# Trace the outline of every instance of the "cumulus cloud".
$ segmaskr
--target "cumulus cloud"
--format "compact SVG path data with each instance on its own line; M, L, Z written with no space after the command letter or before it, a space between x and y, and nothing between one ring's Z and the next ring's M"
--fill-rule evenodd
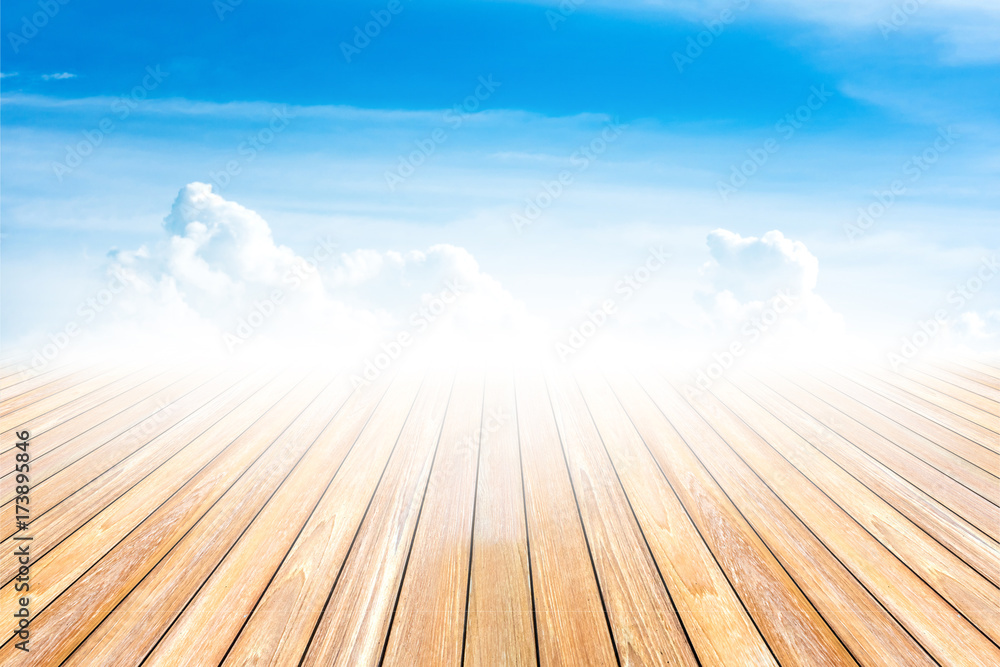
M960 344L976 349L987 349L991 346L995 346L1000 339L1000 310L991 310L984 312L969 310L959 314L950 325L953 335L959 339Z
M741 301L759 301L771 298L780 290L790 292L794 297L799 298L812 292L816 285L819 268L818 260L802 242L788 239L778 230L769 231L761 237L743 237L736 233L723 229L716 229L707 236L707 243L712 256L712 261L707 268L710 273L714 287L720 292L729 292Z
M445 244L410 251L341 250L330 235L317 239L312 249L301 254L275 241L270 226L260 215L213 192L209 184L192 183L182 188L164 222L165 237L153 246L109 253L108 278L123 285L104 317L104 338L127 336L132 347L145 340L157 348L278 355L294 352L339 362L362 358L384 342L397 340L401 334L455 352L459 346L490 345L519 338L531 324L522 304L512 297L499 282L482 271L476 259L465 249Z
M278 241L267 221L255 212L214 192L209 184L192 183L182 188L164 220L162 237L153 244L109 253L105 286L77 312L83 339L101 341L117 355L128 350L148 359L174 354L241 355L255 359L303 357L312 362L358 365L405 346L408 358L489 360L539 354L553 358L552 342L566 337L563 328L535 317L464 248L444 243L418 249L339 248L333 235L318 236L310 247L295 249ZM709 259L702 267L693 303L690 288L678 290L677 276L664 271L635 300L621 301L587 354L607 360L681 357L689 361L740 344L756 353L829 358L831 352L855 350L841 319L817 291L820 263L807 246L775 229L757 237L717 228L706 236ZM988 305L982 312L954 313L938 339L994 342L1000 339L1000 313ZM72 336L69 325L58 336Z
M815 349L820 346L841 346L845 330L843 320L815 290L819 272L819 261L802 242L787 238L779 230L772 230L760 237L746 236L724 229L715 229L706 238L712 259L702 268L711 288L700 295L700 299L717 333L730 336L746 335L746 331L755 331L774 348L790 347Z

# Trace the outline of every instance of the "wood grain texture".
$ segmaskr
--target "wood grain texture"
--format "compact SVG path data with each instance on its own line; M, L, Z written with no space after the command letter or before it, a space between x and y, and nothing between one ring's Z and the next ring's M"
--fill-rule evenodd
M32 660L61 661L148 572L272 443L303 409L304 404L321 390L319 377L304 380L262 413L259 407L247 414L240 412L249 402L233 411L243 420L235 423L222 419L216 432L204 434L197 439L203 441L187 456L174 458L105 509L89 523L53 548L34 568L46 585L34 596L38 611L32 625L43 639L32 653ZM11 641L0 647L0 660L19 658ZM10 583L0 593L0 601L10 603L6 597L15 595ZM94 548L94 541L112 546L108 551ZM140 500L129 502L129 494L137 495ZM48 608L58 597L58 603Z
M618 477L643 534L677 609L693 647L702 661L715 665L776 665L776 660L735 592L673 491L605 382L598 377L583 378L584 397L614 470L611 474Z
M547 381L550 397L581 515L586 531L620 660L628 664L657 665L697 665L683 625L621 486L617 481L613 468L577 387L569 378L550 376Z
M986 449L995 457L1000 453L1000 436L997 432L997 426L1000 416L991 415L927 388L906 378L877 369L868 368L864 371L849 369L842 371L846 376L864 383L890 399L912 410L920 412L939 424Z
M927 376L917 376L904 367L897 372L870 370L868 372L890 384L951 413L982 427L986 431L980 431L986 439L985 446L1000 452L1000 414L995 403L975 394L961 390L952 385Z
M752 431L772 447L754 449L755 459L769 468L779 479L784 474L791 475L793 468L801 473L838 508L846 513L923 581L995 642L1000 629L994 626L994 610L1000 609L1000 591L986 576L996 577L996 572L990 563L1000 554L995 547L982 550L983 558L976 563L987 569L988 575L981 574L934 538L947 535L957 545L972 551L971 545L964 544L961 533L944 533L945 522L934 524L926 522L928 529L922 529L845 468L861 474L865 470L856 464L862 460L842 458L836 446L815 446L777 417L789 416L783 409L770 412L725 380L713 388L713 393L726 408L745 423L753 423ZM822 509L819 498L809 506ZM846 522L840 532L849 532ZM892 561L886 558L887 567L893 567ZM888 488L880 486L877 490L886 492ZM802 485L804 491L811 487Z
M874 389L859 382L833 373L820 373L816 377L842 394L890 419L899 427L896 431L908 431L917 436L920 441L929 441L939 449L949 452L989 474L983 489L975 488L984 496L993 499L989 494L995 494L997 487L993 480L1000 479L1000 456L979 444L933 419L922 410L919 404L901 404L879 393ZM884 436L889 434L879 427ZM937 462L947 460L936 457ZM947 474L950 470L945 466L944 470ZM911 437L905 436L907 440L914 441Z
M120 370L105 371L88 380L72 386L10 413L0 421L0 439L6 440L16 429L28 429L33 435L37 436L75 416L81 415L120 393L128 388L130 379L134 381L140 379L141 375L133 369ZM9 447L3 449L8 452Z
M433 377L424 385L403 426L392 440L387 441L379 470L385 471L378 480L372 479L369 486L378 488L365 494L371 499L359 527L355 523L350 550L321 612L303 656L303 665L340 665L377 664L385 649L387 636L431 470L442 434L453 385L451 378Z
M871 507L861 503L854 504L863 514L853 517L820 489L806 481L798 470L767 444L767 440L711 395L704 393L691 398L691 404L726 442L734 453L802 520L869 590L877 591L878 599L941 665L990 665L1000 661L1000 650L959 611L987 617L995 607L993 590L950 588L948 592L962 595L961 609L957 610L940 594L913 570L919 567L924 575L930 570L915 560L904 561L868 532L881 517L869 517ZM923 541L911 554L931 560L942 556ZM860 485L852 485L836 494L842 501L852 492L861 492ZM920 539L919 533L912 532L893 544L898 548L905 548L906 539ZM897 534L891 525L882 527L881 536L888 541ZM940 572L942 585L951 584L948 570ZM848 481L838 475L830 478L830 484ZM824 472L835 475L835 468L826 466ZM804 447L799 454L804 458L810 454ZM756 422L757 429L767 425ZM820 459L810 457L817 465Z
M1000 552L996 552L999 515L995 505L872 431L866 429L848 415L839 412L781 378L765 375L768 385L749 377L739 376L733 380L743 391L854 476L952 548L979 562L996 584L995 576L1000 573Z
M973 370L962 367L952 363L943 362L927 363L916 361L910 364L918 373L936 378L977 395L992 400L1000 409L1000 389L990 385L999 383L992 383L983 379L988 377Z
M51 548L60 544L86 523L141 484L146 483L146 488L156 490L155 481L146 481L167 463L172 461L189 447L197 446L199 436L220 432L224 424L244 423L235 421L255 410L265 409L276 399L269 392L288 387L279 382L273 389L260 391L265 378L261 378L259 382L237 387L208 402L151 440L137 438L137 442L144 444L137 454L116 464L100 476L87 481L77 479L72 467L56 481L43 486L38 514L34 514L30 524L33 541L32 548L36 562ZM8 571L6 561L0 568L0 574L5 582L13 575L13 567ZM13 548L13 537L3 541L4 548ZM126 507L132 499L142 499L137 495L132 495L121 503ZM95 546L112 546L114 542L105 544L100 541ZM234 412L245 405L244 412ZM111 533L107 539L119 533Z
M9 415L17 415L17 412L44 399L50 398L79 385L107 374L109 369L101 369L97 367L89 367L65 374L61 374L53 378L46 378L46 382L24 382L20 392L5 391L4 396L0 404L0 419L5 418ZM23 417L14 416L13 421L21 421ZM70 392L67 396L73 396L74 392Z
M461 665L479 454L479 446L483 417L484 378L479 373L462 373L456 379L449 411L445 419L419 514L394 612L382 663L388 665L434 664L439 665Z
M298 664L309 647L353 542L388 462L406 427L408 437L428 415L429 406L443 390L435 383L422 389L418 399L419 381L413 377L394 381L368 420L358 423L363 410L352 410L352 422L339 434L347 440L352 433L355 437L349 452L289 549L275 569L273 578L252 610L225 658L225 663L232 665L273 665ZM373 596L371 603L392 604ZM419 417L408 419L415 411Z
M36 520L82 487L90 483L192 412L201 407L228 385L233 386L233 377L218 383L208 383L199 391L194 391L203 378L189 377L141 400L129 409L65 442L58 448L33 457L32 464L34 497L31 517ZM14 533L11 517L14 504L14 487L10 486L3 495L3 526L12 527L3 533L6 540ZM193 395L183 400L189 390Z
M493 372L488 377L485 390L481 433L467 617L466 622L465 665L488 667L497 664L525 667L536 663L532 589L516 410L514 381L512 372Z
M991 439L1000 395L1000 362L984 359L915 361L892 372L865 367L828 370L732 370L706 387L685 387L670 370L571 374L564 368L401 372L360 383L327 369L53 365L40 374L18 368L13 359L0 379L4 416L0 449L13 461L14 429L32 429L30 522L18 527L13 466L1 469L0 609L9 614L18 605L16 537L31 534L31 653L17 650L9 634L0 648L0 663L15 665L562 665L983 665L1000 663L1000 445Z
M127 411L139 421L148 417L154 412L148 405L139 405L146 399L192 375L184 371L177 370L156 375L98 406L47 431L45 439L40 439L39 447L33 451L32 460L38 465L53 452L64 448L71 441L76 440L76 446L68 448L75 451L82 442L100 444L101 433L108 433L107 428L97 433L90 433L93 429L116 417L123 411ZM5 471L0 480L8 477L12 471ZM201 375L203 382L209 376ZM122 423L121 418L114 423Z
M782 665L853 665L855 661L799 585L777 559L772 551L700 461L652 398L635 379L626 374L616 374L611 377L612 388L619 401L700 532Z
M978 382L994 389L1000 390L1000 375L995 366L982 363L976 360L964 359L960 360L944 362L936 362L965 376L973 378Z
M970 388L971 383L960 377L951 376L946 372L931 366L919 366L915 368L903 366L896 371L899 375L960 402L976 408L990 415L1000 415L1000 402L984 395L992 389L985 387L977 389Z
M106 618L72 657L75 664L132 665L148 656L153 663L182 665L209 659L218 664L236 633L242 617L235 611L263 592L270 572L264 567L255 568L253 577L231 578L234 569L245 570L247 554L266 560L259 536L261 527L268 532L268 545L278 549L299 526L291 509L306 489L321 488L333 462L334 469L347 449L318 443L319 436L334 418L351 390L345 377L332 381L168 553ZM212 638L206 642L203 630L206 624L213 628ZM283 521L290 524L284 532L279 528ZM275 507L283 516L273 516Z
M516 395L518 427L522 460L531 566L533 575L539 661L541 665L614 665L618 662L584 531L543 378L533 371L520 371L516 377Z
M29 369L0 378L0 404L4 403L9 399L20 395L26 392L50 383L77 370L82 370L87 367L79 364L64 364L47 368L40 372L36 372Z
M668 414L674 427L772 551L859 663L866 665L934 665L934 660L882 605L843 562L834 555L826 546L739 457L730 450L728 444L664 378L644 373L640 378L642 385L664 414Z

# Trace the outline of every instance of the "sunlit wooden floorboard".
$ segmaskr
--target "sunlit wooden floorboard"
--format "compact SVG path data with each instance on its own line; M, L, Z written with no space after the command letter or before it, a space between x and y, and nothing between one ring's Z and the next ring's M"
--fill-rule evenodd
M1000 365L989 359L909 363L897 371L858 366L789 371L737 369L697 391L668 370L572 374L565 369L399 373L355 389L347 376L306 369L244 369L65 365L40 373L26 372L10 359L0 373L0 448L3 452L1 606L9 623L19 605L17 548L30 536L30 653L22 652L9 632L0 651L1 664L141 665L997 665L1000 657ZM17 525L16 442L19 431L30 432L30 522Z

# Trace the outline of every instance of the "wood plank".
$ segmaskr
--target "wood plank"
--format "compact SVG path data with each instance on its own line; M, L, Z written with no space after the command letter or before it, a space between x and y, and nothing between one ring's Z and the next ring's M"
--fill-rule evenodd
M995 363L986 363L981 359L960 358L952 360L954 362L965 368L973 370L980 374L989 384L995 388L1000 388L1000 370Z
M850 414L867 414L866 423L873 417L872 410L898 425L894 427L883 419L879 421L878 432L897 443L910 449L924 459L992 501L996 502L996 479L1000 479L1000 456L926 416L894 401L871 389L845 377L834 373L822 373L814 375L818 380L861 405L863 409L851 408ZM941 452L948 452L987 473L989 477L983 478L968 467L946 462L947 456L942 459ZM966 469L964 476L953 472L953 464Z
M971 407L967 406L897 375L892 375L868 369L863 373L853 369L843 369L842 373L846 376L870 387L874 390L911 410L917 411L940 424L995 454L1000 453L1000 436L987 425L994 425L1000 417L985 414Z
M0 377L5 377L26 371L32 370L28 360L25 356L15 353L6 356L0 363Z
M0 438L6 443L15 430L29 429L33 438L72 418L83 414L130 387L141 378L141 372L134 369L112 370L13 412L2 420L7 429L0 434Z
M326 447L319 440L352 392L347 376L334 379L225 493L75 649L66 664L140 665L157 648L162 656L156 662L182 665L208 661L210 655L219 657L212 663L218 664L239 629L239 617L228 603L241 597L256 600L266 587L270 572L257 560L249 562L238 557L265 546L253 538L263 530L271 541L281 543L281 533L289 532L286 548L297 530L294 508L298 506L304 520L303 496L324 486L350 446ZM224 626L214 622L219 609L225 609ZM239 571L234 581L225 575L234 571L235 563ZM205 636L205 627L213 628L210 636ZM224 588L219 585L220 579L227 579Z
M190 377L180 382L166 387L136 404L133 414L125 415L125 425L111 419L106 429L100 426L69 441L67 445L45 456L33 457L31 466L33 493L32 516L35 520L68 496L93 480L131 453L145 445L151 437L166 429L173 419L175 424L187 413L172 415L177 408L172 403L159 403L171 398L178 399L184 394L202 384L203 377ZM14 491L11 487L4 494L2 525L12 527ZM212 396L206 394L198 394L199 406ZM3 531L5 539L14 533ZM192 404L190 410L194 410L197 406ZM118 437L127 432L127 437Z
M53 377L46 382L41 382L32 387L25 387L23 391L15 394L5 391L3 399L0 403L0 418L4 418L22 408L27 407L43 399L48 398L82 383L107 373L111 369L94 366L75 369L71 372Z
M797 433L817 435L817 446L825 446L838 462L851 461L845 468L872 481L871 488L883 483L890 484L899 493L920 508L933 499L925 509L954 530L964 532L963 521L955 522L951 515L962 517L992 538L979 545L981 537L966 536L982 548L1000 539L1000 507L914 455L906 448L898 446L843 412L824 402L804 388L774 374L766 373L762 379L734 378L737 384L760 402L764 402L790 426L797 425ZM855 447L880 465L873 469L869 462L850 451ZM776 395L798 408L802 415L783 407ZM983 486L988 489L991 485L986 473L976 469L984 479ZM943 462L946 470L957 460L947 460ZM948 508L943 515L938 503ZM921 491L917 496L912 495L917 488ZM996 480L994 487L1000 486L1000 480Z
M701 664L744 666L778 664L746 609L633 426L603 379L583 376L580 381L583 395L611 462L620 481L647 543L656 561ZM794 662L794 657L790 656L786 663Z
M93 428L112 418L119 412L142 401L151 395L183 379L186 374L180 370L153 375L137 385L130 391L124 392L118 396L68 422L46 432L45 437L37 439L33 446L32 459L34 475L32 480L39 480L39 466L55 452L64 447L71 440L75 440L78 445L91 437ZM0 481L11 475L13 470L0 475ZM6 500L12 497L8 492L2 495ZM148 417L147 411L142 417Z
M1000 415L1000 392L937 367L924 364L915 364L911 367L907 366L899 368L898 373L912 380L948 395L956 399L979 408L991 414Z
M958 363L954 360L950 359L934 359L933 364L934 368L939 368L959 377L964 378L975 385L975 391L981 391L985 390L990 392L995 396L1000 396L1000 381L993 376L971 367L967 364L963 363Z
M403 436L414 445L404 453L413 454L418 448L420 428L433 426L436 414L434 404L442 391L441 384L433 379L418 392L419 379L406 374L391 385L369 421L365 424L339 469L282 561L263 595L256 604L225 658L225 665L274 665L299 664L305 653L367 509L383 475L392 474L385 466ZM391 562L392 554L388 551L375 557L374 562ZM402 486L395 486L401 503L406 495ZM367 599L372 605L380 602L379 598L373 597ZM377 639L381 647L382 634Z
M689 399L692 406L732 448L729 456L738 455L822 541L909 631L941 665L992 665L1000 661L1000 650L985 636L911 569L921 566L916 562L904 562L878 541L857 522L867 517L853 517L807 480L795 468L768 446L767 442L710 394L704 393ZM982 615L992 608L992 596L976 596L984 606L963 605L963 612ZM936 554L928 548L918 549L928 560L936 560ZM961 592L949 588L950 595L958 596ZM888 540L892 533L887 530L883 536Z
M46 583L33 598L38 609L31 625L40 641L32 646L32 661L57 662L65 659L74 648L119 601L124 597L254 462L296 418L327 382L315 376L302 381L263 414L259 412L244 429L230 429L226 435L216 434L188 457L172 461L175 465L165 465L110 506L96 518L33 564L33 575ZM0 661L21 658L10 640L0 648ZM0 594L3 603L13 603L12 587L6 586ZM109 551L94 550L94 541L100 539L100 543L113 545ZM121 531L120 540L108 541L108 532ZM171 480L187 480L181 486L165 483L164 474Z
M15 415L35 411L32 456L32 652L26 657L9 639L0 646L0 664L133 665L436 664L589 665L652 664L745 665L973 665L1000 662L1000 453L977 442L989 429L956 414L995 417L999 365L981 360L914 362L896 374L869 369L776 372L769 368L738 370L686 395L655 373L605 375L533 368L484 373L404 375L357 389L323 369L174 367L94 366L94 376L67 384L79 365L19 379L7 407ZM0 606L16 607L16 559L0 561ZM13 523L11 490L4 486L0 522ZM0 549L15 548L11 525Z
M1000 382L984 382L988 377L976 371L951 363L936 360L934 364L919 362L915 363L914 367L921 372L933 376L961 387L967 390L990 399L1000 404ZM998 386L990 386L994 383Z
M138 445L145 445L138 454L116 464L100 476L86 482L71 474L60 475L58 481L48 483L41 494L34 494L35 510L30 524L35 558L40 557L48 550L61 542L107 507L157 470L162 465L194 442L198 436L246 402L258 410L266 409L277 398L262 391L262 396L253 396L262 386L265 376L256 381L233 387L204 405L191 406L194 411L189 414L179 411L176 423L166 423L163 431L148 441L144 436L138 439ZM0 570L2 581L6 582L14 570ZM13 548L14 540L8 537L0 546L4 548ZM121 437L131 439L132 434L128 432Z
M57 407L62 406L90 393L126 378L134 378L141 375L139 369L124 370L92 367L81 370L42 386L23 395L9 400L4 413L0 418L5 426L4 435L19 424L27 422Z
M340 570L301 662L302 665L340 665L377 664L385 646L393 612L434 458L451 406L453 380L435 373L427 382L403 427L393 442L393 451L384 453L380 460L388 459L388 465L380 468L382 477L354 535L354 540Z
M432 664L439 665L459 665L462 661L465 620L480 438L483 418L484 379L482 373L463 372L456 379L453 406L445 420L411 544L382 662L388 665Z
M21 383L33 380L39 377L43 374L25 366L23 366L6 375L0 377L0 391L13 387ZM45 373L54 373L57 369L53 368L45 371ZM50 378L43 381L48 382Z
M609 379L615 397L653 456L659 469L666 477L767 641L782 665L856 665L853 658L811 602L695 455L650 397L630 375L615 373Z
M19 396L27 392L50 383L73 372L86 369L84 365L67 363L57 367L48 369L41 373L29 370L0 379L0 396L4 401L9 398Z
M103 555L94 547L101 546L109 548L150 515L163 501L169 498L205 465L232 443L234 439L222 440L229 430L239 434L251 425L283 394L272 393L268 387L248 400L246 394L230 398L225 407L230 409L222 413L219 405L213 405L213 411L199 412L197 423L189 418L182 433L192 438L182 440L156 467L140 476L131 474L140 462L131 460L120 468L127 474L101 478L98 485L82 487L87 491L72 498L60 512L42 515L30 523L37 566L51 550L58 549L60 555L76 549L75 555L82 559L77 564L67 557L63 559L64 566L79 565L85 570ZM272 386L279 391L287 392L296 378L288 374ZM0 565L0 581L10 582L15 570L8 562ZM49 601L64 589L47 591ZM160 447L151 447L150 452L158 452ZM166 437L163 442L169 443L174 437ZM87 524L87 532L77 530ZM89 514L94 517L80 521Z
M550 397L582 519L584 524L620 658L626 664L658 665L677 664L697 665L697 661L682 624L622 488L617 482L609 459L577 388L561 377L548 376Z
M976 544L974 532L952 530L947 520L931 523L929 512L917 517L934 531L930 534L837 463L851 464L852 472L865 473L865 469L854 464L862 459L849 458L851 450L845 447L846 455L835 446L815 446L778 417L791 417L791 411L769 401L770 412L724 379L712 387L713 393L728 410L739 417L770 448L758 447L752 450L758 462L771 464L776 477L797 470L831 501L850 516L874 538L986 635L1000 636L1000 628L993 628L1000 605L1000 590L990 579L996 580L1000 566L1000 548L981 537ZM979 572L937 540L938 536L948 539L983 570ZM803 493L821 497L805 485ZM871 481L882 479L876 474L865 476ZM878 491L888 492L888 485L880 485Z
M697 457L793 578L859 663L863 665L935 665L933 659L854 575L739 457L735 456L726 443L676 390L660 377L644 372L639 377L643 387Z
M539 661L545 667L557 665L617 665L618 661L580 517L543 378L531 372L520 372L516 378L516 396L518 427L524 479L524 487L533 582Z
M465 665L489 667L497 664L523 666L536 665L532 588L527 539L527 532L516 415L516 398L512 372L490 372L486 384L476 497L466 630Z
M1000 404L941 380L918 372L904 366L896 372L878 372L877 376L913 394L930 401L936 405L976 423L993 432L997 437L993 439L1000 444Z

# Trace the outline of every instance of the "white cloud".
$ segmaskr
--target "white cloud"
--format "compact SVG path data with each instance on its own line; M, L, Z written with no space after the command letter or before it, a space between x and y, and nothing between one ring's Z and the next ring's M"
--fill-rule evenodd
M355 363L381 344L404 334L426 339L424 346L454 355L484 345L498 345L522 337L531 323L524 309L495 279L483 273L474 257L465 249L445 244L404 252L361 249L342 253L330 237L320 239L311 251L301 254L275 242L270 226L260 215L217 194L205 183L191 183L181 190L163 224L167 237L154 246L110 253L109 281L124 283L103 317L99 338L127 342L129 348L184 352L196 349L215 353L227 350L256 355L302 355L322 361Z
M713 283L718 290L732 292L740 301L759 301L772 297L780 288L790 292L797 298L812 292L816 285L819 267L818 260L802 242L786 238L779 230L769 231L761 237L743 237L736 233L723 229L716 229L708 235L707 242L713 259L708 268L711 272Z
M73 78L77 78L75 74L67 72L62 72L60 73L44 74L40 76L45 81L52 80L64 80Z
M955 328L957 332L970 342L979 344L997 341L1000 337L1000 310L993 310L983 313L972 311L967 311L960 314L956 319Z
M922 31L936 36L946 47L942 60L948 63L1000 61L1000 43L996 38L1000 23L1000 4L994 0L859 0L625 0L589 0L580 6L581 10L599 8L608 11L622 10L671 13L698 24L704 21L717 20L723 11L730 10L738 17L743 15L782 20L792 19L825 25L838 30L868 31L876 35L887 34L890 38L898 31ZM537 4L551 8L560 6L559 0L534 0Z
M758 329L768 348L795 353L812 353L821 348L842 348L845 342L843 318L832 310L825 300L815 292L819 271L819 262L803 243L787 238L779 230L772 230L759 237L745 237L724 229L716 229L708 235L707 242L712 258L703 269L713 290L700 298L717 332L733 337L747 336L741 332Z

